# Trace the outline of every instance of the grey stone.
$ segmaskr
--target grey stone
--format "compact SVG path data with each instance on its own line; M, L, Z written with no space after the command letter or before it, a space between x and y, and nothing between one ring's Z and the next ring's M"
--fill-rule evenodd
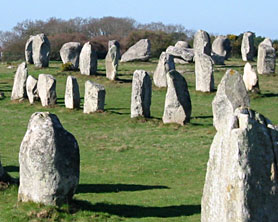
M272 43L270 39L266 38L264 41L259 44L258 51L257 66L257 70L259 74L266 74L275 73L275 65L276 53L274 47L272 47Z
M84 104L84 108L83 112L88 114L91 113L98 111L104 111L105 100L105 96L106 92L104 86L89 80L85 82L85 89Z
M175 45L175 47L180 48L190 48L189 43L185 41L177 41Z
M119 59L120 61L121 56L120 47L120 43L116 40L109 40L108 43L108 51L114 44L117 48L118 61Z
M250 32L245 32L243 36L241 47L242 60L245 61L253 61L254 51L254 33Z
M106 77L111 80L115 80L117 76L117 74L119 59L120 55L118 53L118 49L116 45L112 45L109 49L105 59L106 71Z
M194 54L194 50L189 48L181 48L173 46L169 46L166 50L166 54L167 53L171 55L175 57L174 58L182 59L183 60L188 63L189 62L193 62Z
M207 171L202 200L201 222L225 222L238 221L243 222L247 221L258 222L267 222L278 221L277 207L278 201L277 186L277 152L278 132L268 119L258 113L247 108L239 107L230 115L226 116L227 120L234 123L227 129L225 125L218 129L210 149L209 160L207 166Z
M32 76L30 75L29 75L26 82L26 87L28 99L30 103L31 104L35 103L33 102L39 99L37 88L37 84L38 80Z
M150 117L150 111L152 92L152 83L151 79L149 75L146 71L142 70L136 70L133 75L132 84L131 105L131 118L140 117L138 116Z
M79 67L81 74L87 75L91 75L96 73L97 71L97 55L90 42L86 42L88 43L85 43L81 51L80 56Z
M77 188L79 182L80 162L79 148L76 140L73 135L64 129L56 115L45 112L36 112L31 117L29 121L28 128L22 141L19 154L20 176L20 184L18 194L18 201L26 202L30 201L47 205L60 205L64 203L68 203L72 198Z
M78 69L79 63L79 59L80 53L82 48L80 43L78 42L67 42L69 43L65 43L60 50L60 55L63 62L63 64L68 63L70 63L69 62L73 64L74 69Z
M206 92L212 92L214 89L214 78L213 71L214 73L213 65L213 61L209 55L197 53L195 56L195 69L196 85L196 89L197 91Z
M34 64L33 59L33 51L32 53L33 49L32 48L34 36L30 36L25 45L25 57L26 63L30 64Z
M199 30L195 33L194 38L194 44L193 42L194 48L194 52L197 53L202 53L206 54L210 56L211 54L211 42L209 34L205 31L201 30Z
M80 106L80 99L79 86L77 80L74 76L68 76L67 78L65 94L65 107L70 109L79 108Z
M250 63L248 62L247 62L244 67L243 81L244 81L247 91L256 92L258 93L260 91L259 88L259 81L258 76L254 69L252 67Z
M141 40L136 43L136 44L132 46L123 54L121 58L121 62L141 61L148 61L150 57L151 53L151 44L149 40L147 39L141 39Z
M175 68L175 64L173 58L173 56L167 53L163 52L162 52L159 59L158 64L155 71L154 70L153 79L155 86L160 87L167 87L166 75L170 70L174 70Z
M40 68L49 66L50 50L50 43L46 35L42 33L35 36L34 35L32 47L33 61L35 66Z
M48 74L40 74L38 78L37 88L38 90L38 94L40 98L42 106L50 106L56 104L57 97L56 94L56 80L52 75Z
M233 123L232 117L236 108L241 107L250 107L250 102L249 97L244 83L241 75L237 71L229 69L225 74L222 79L218 86L216 95L212 102L213 120L214 126L218 132L221 128L228 129L232 127Z
M26 83L28 75L27 65L25 61L18 66L14 79L14 82L12 91L11 96L11 100L20 100L26 98L27 98L26 85Z
M171 71L167 73L167 86L168 86L166 95L165 100L165 104L163 117L162 119L164 124L169 123L177 123L181 125L184 125L185 123L190 121L191 111L192 109L190 95L188 89L187 83L185 79L180 73L175 70L171 70Z
M213 54L212 52L211 57L213 61L213 64L218 65L225 65L225 57L214 53Z
M232 48L231 45L230 41L227 36L226 36L221 35L216 37L212 44L212 52L220 56L225 58L226 61L229 57L230 57Z
M187 64L190 63L182 59L176 58L174 58L174 63L177 64Z

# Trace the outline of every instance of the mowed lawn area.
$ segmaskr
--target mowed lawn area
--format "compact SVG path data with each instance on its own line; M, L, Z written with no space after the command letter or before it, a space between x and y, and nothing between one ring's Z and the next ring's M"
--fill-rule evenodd
M15 178L19 177L19 169L18 156L20 145L26 131L28 122L32 113L39 111L48 111L57 115L65 129L72 133L76 138L79 144L81 159L80 184L74 197L74 201L59 208L44 206L32 203L17 203L17 197L18 185L12 185L7 188L3 185L0 192L0 221L131 221L200 221L202 191L204 183L210 145L216 132L213 126L213 120L211 103L216 93L201 93L195 91L194 64L177 65L176 69L186 78L189 88L192 104L192 114L190 123L184 126L174 124L164 125L162 119L166 89L159 89L153 85L151 113L152 118L148 119L141 118L131 119L130 114L131 88L132 73L137 69L145 69L152 76L157 64L157 60L142 62L120 64L118 80L114 81L107 80L105 76L105 65L104 60L98 60L98 75L85 76L77 72L61 72L61 62L50 62L50 68L37 69L32 65L28 65L29 75L37 76L42 73L51 74L57 79L57 105L50 108L43 108L39 102L31 106L27 100L20 103L11 101L10 98L16 66L21 62L13 63L14 68L8 69L9 64L4 63L0 64L0 92L4 92L6 97L0 101L0 152L2 164L7 172ZM278 124L278 76L276 70L276 75L259 75L261 95L251 95L251 108L268 117L274 124ZM83 114L84 86L86 80L91 80L104 85L106 90L105 110L103 113ZM64 105L64 96L67 75L77 76L82 100L80 110L67 110ZM215 66L215 85L217 86L228 67L243 73L244 63L240 59L230 59L225 66Z

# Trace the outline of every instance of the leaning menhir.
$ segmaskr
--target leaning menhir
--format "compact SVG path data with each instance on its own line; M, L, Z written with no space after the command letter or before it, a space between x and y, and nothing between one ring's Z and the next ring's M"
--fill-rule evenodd
M77 70L79 66L79 59L80 53L82 48L80 43L78 42L68 42L63 45L60 50L60 55L63 62L63 64L71 62L75 70Z
M201 30L199 30L195 33L194 38L194 44L193 42L194 49L194 53L203 53L208 55L209 57L211 54L211 42L209 34L205 31Z
M244 61L251 61L253 60L254 52L254 33L250 32L245 32L242 39L241 49L242 59Z
M232 221L245 222L249 221L256 222L266 221L264 222L278 221L278 216L277 207L278 201L277 166L278 132L268 119L256 112L249 109L249 98L241 76L240 74L232 70L228 70L218 86L218 90L212 104L214 125L217 131L210 149L209 160L207 166L207 171L202 200L201 222L230 222Z
M37 88L38 90L38 94L40 98L42 106L50 106L56 104L57 97L56 94L56 80L52 75L48 74L40 74L38 78Z
M64 203L68 203L72 198L75 192L79 182L80 160L78 143L77 142L73 135L64 129L56 115L46 112L37 112L32 115L29 121L28 128L20 146L19 158L20 172L20 184L18 194L18 200L24 202L30 201L38 203L42 203L48 205L60 205Z
M50 53L50 43L46 35L42 33L43 34L39 34L33 37L32 50L33 61L35 66L40 68L43 67L48 67L49 63Z
M153 77L154 85L158 87L167 87L166 74L171 70L175 70L175 65L174 61L173 56L167 53L163 52L162 52L159 59L158 64L154 72Z
M202 54L198 53L196 53L195 56L195 66L196 86L196 91L207 92L212 92L214 89L214 80L213 71L214 73L213 66L213 61L210 56L207 55L203 53Z
M272 45L272 41L268 38L265 39L260 43L258 49L257 66L257 70L259 74L264 74L275 73L275 61L276 53L274 48Z
M20 100L26 98L27 98L26 85L26 83L28 75L27 65L25 61L18 66L14 79L14 82L12 91L11 96L11 100Z
M146 71L142 70L136 70L133 75L132 84L131 106L131 118L137 117L139 116L150 117L151 95L152 97L152 82L149 75Z
M84 104L84 108L83 112L88 114L91 113L98 111L102 111L104 110L105 100L105 96L106 92L104 86L89 80L85 82L85 89Z
M132 46L123 54L121 58L121 62L142 61L148 61L150 57L151 53L151 44L149 40L147 39L142 39Z
M79 108L80 106L80 99L79 86L76 78L72 76L68 76L67 78L65 94L65 107L70 109Z
M166 95L165 100L164 112L162 120L163 120L163 123L177 123L181 125L184 125L185 123L190 121L191 111L192 109L190 95L188 89L187 83L185 79L180 73L175 70L171 70L171 71L167 73L167 91Z
M86 42L88 43L85 43L81 51L79 61L79 65L80 73L86 75L91 75L96 73L97 71L97 55L91 43L90 42Z

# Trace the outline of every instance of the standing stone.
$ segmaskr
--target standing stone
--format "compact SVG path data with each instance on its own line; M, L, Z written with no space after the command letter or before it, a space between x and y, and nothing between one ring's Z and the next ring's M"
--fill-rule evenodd
M217 131L224 126L229 126L233 124L229 121L233 118L229 118L233 115L234 110L239 107L249 107L250 102L248 94L244 83L241 75L236 71L229 69L225 74L218 86L216 95L212 103L213 113L213 120L214 126Z
M220 84L215 98L213 104L214 125L216 126L217 131L210 149L209 160L207 166L207 171L202 200L201 222L229 222L233 221L246 222L259 222L263 221L267 222L278 221L278 213L277 207L278 201L277 186L277 150L278 132L268 119L256 112L249 109L249 99L241 75L230 69L223 78Z
M26 43L25 48L25 57L26 63L30 64L34 64L33 59L33 54L32 50L33 50L32 48L34 36L30 36Z
M196 91L207 92L212 92L214 89L214 78L213 71L214 73L213 66L213 61L209 55L203 54L198 53L198 54L195 55L195 66L196 86Z
M166 76L167 78L167 87L168 85L165 101L165 105L163 117L163 123L177 123L181 125L184 125L185 123L190 121L191 111L192 109L190 95L188 89L187 83L184 77L178 72L174 70L169 71Z
M65 43L60 50L60 55L63 62L63 64L68 63L70 63L69 62L73 64L74 69L78 69L79 63L79 59L80 53L82 48L80 43L78 42L67 42L69 43Z
M244 67L244 71L243 80L245 84L247 91L256 92L258 93L260 91L259 88L259 81L258 76L254 69L252 67L250 63L248 62L247 62Z
M194 50L195 54L198 53L202 53L206 54L210 56L211 54L211 42L209 34L205 31L201 30L199 30L195 33L194 38Z
M173 58L173 56L167 53L163 52L162 52L159 59L158 64L155 71L153 75L153 78L155 86L160 87L167 87L167 85L166 74L171 70L175 70L175 64Z
M117 48L117 51L118 59L119 61L121 57L120 48L120 43L116 40L109 40L108 43L108 51L114 44Z
M19 156L20 174L20 184L18 194L18 201L26 202L31 201L48 205L60 205L64 203L68 203L72 198L77 188L79 181L80 159L78 143L73 135L64 129L56 115L45 112L36 112L31 116L26 133L21 144Z
M232 48L231 45L230 41L227 36L226 36L221 35L216 37L212 44L212 52L218 55L223 57L227 60L230 57Z
M131 106L131 118L142 116L146 117L150 117L151 95L152 97L152 83L151 79L149 75L146 71L142 70L136 70L133 75L132 84Z
M185 41L177 41L175 45L175 47L180 48L190 48L189 43Z
M65 107L70 109L79 108L80 106L80 99L79 86L77 80L74 76L68 76L67 78L65 94Z
M27 65L25 61L18 66L14 79L14 82L11 96L11 100L20 100L26 98L27 98L26 86L26 82L28 75Z
M167 53L173 56L176 62L183 64L191 62L193 62L194 54L194 49L186 48L182 48L173 46L169 46L166 50L166 54Z
M38 100L39 98L37 88L37 84L38 80L32 76L30 75L29 75L26 82L27 95L29 100L30 104L33 104L35 100Z
M37 83L38 92L41 102L42 106L50 106L56 104L57 97L56 94L56 80L52 75L48 74L40 74L38 78L38 85Z
M105 96L106 92L104 86L89 80L85 82L85 89L84 104L84 108L83 112L86 113L92 113L98 111L104 111L105 100Z
M96 73L97 71L97 55L90 42L86 42L88 43L85 43L81 51L80 56L79 67L81 74L87 75L91 75Z
M253 61L254 51L254 33L250 32L245 32L247 33L244 33L242 41L241 48L242 60L245 61Z
M40 68L44 67L48 67L49 63L50 53L50 43L46 35L42 33L35 36L34 35L32 47L33 61L35 66Z
M258 50L257 69L258 73L260 74L264 74L275 73L275 60L276 54L275 50L272 46L272 42L270 39L266 38L264 41L259 44Z
M115 80L117 76L118 64L119 59L120 55L118 53L118 49L116 45L112 45L109 49L105 59L106 71L106 77L111 80Z
M136 43L136 44L132 46L122 55L121 62L142 61L148 61L150 57L151 53L151 44L149 40L147 39L141 39L141 40Z

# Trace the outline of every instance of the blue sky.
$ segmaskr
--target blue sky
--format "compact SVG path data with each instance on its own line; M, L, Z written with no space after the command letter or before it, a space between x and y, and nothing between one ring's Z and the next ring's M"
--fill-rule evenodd
M184 0L92 0L49 0L45 1L33 0L22 1L24 0L1 0L0 26L0 30L5 31L11 30L17 23L27 19L33 20L40 19L45 20L51 17L66 19L77 17L89 18L88 17L100 18L104 16L129 17L134 19L141 23L160 22L167 24L182 24L188 29L192 29L196 30L201 29L205 30L210 33L219 34L239 34L246 31L252 31L259 35L274 39L278 39L278 21L277 17L278 11L278 0L267 0L263 1L255 0L192 0L188 1Z

